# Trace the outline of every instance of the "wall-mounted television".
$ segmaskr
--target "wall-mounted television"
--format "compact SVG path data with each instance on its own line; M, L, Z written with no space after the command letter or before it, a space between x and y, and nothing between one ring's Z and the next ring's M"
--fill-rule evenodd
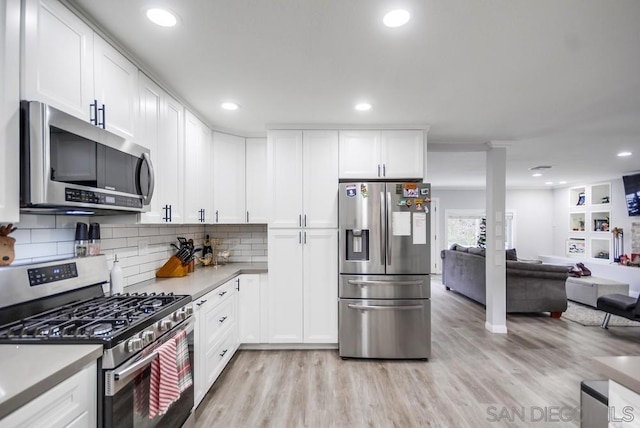
M640 216L640 173L636 173L631 175L623 176L623 180L625 193L625 197L629 216Z

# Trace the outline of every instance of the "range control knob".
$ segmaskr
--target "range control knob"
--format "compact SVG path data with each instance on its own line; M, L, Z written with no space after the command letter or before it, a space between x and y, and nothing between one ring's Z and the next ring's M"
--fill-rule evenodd
M173 324L171 320L167 319L164 319L158 322L158 329L161 331L166 331L172 328Z
M143 331L141 335L142 341L146 344L152 343L154 339L155 341L155 335L154 331L150 330L145 330L147 331Z
M125 344L125 348L128 353L133 353L142 350L143 346L143 340L140 338L133 338L128 340Z
M187 305L189 306L185 306L184 310L185 310L187 316L189 316L193 315L194 312L193 307L192 305Z
M186 319L187 315L185 310L183 309L178 309L173 315L173 320L176 321L181 321L185 319Z

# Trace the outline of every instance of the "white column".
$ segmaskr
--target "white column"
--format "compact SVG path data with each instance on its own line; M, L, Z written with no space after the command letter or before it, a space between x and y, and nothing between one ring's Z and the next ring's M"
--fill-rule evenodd
M505 218L506 145L502 143L490 142L486 157L486 214L487 218L486 233L486 317L485 328L493 333L507 333L506 318L506 275L504 242Z

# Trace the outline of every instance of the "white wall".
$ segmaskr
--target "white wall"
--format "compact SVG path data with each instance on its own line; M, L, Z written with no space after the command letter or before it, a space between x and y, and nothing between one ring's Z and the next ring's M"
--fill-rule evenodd
M553 248L552 226L553 222L553 191L544 189L542 190L506 190L506 212L514 212L515 228L515 247L520 258L532 259L536 258L541 254L548 254ZM446 227L445 216L446 210L457 209L485 209L485 189L471 190L448 190L433 188L432 196L439 199L439 214L440 218L438 234L441 250L445 245Z

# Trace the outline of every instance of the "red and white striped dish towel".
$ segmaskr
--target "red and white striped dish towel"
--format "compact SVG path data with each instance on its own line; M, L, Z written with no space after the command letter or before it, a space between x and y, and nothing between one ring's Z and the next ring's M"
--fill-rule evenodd
M175 336L177 358L178 384L180 393L184 392L188 388L193 384L189 355L187 336L187 332L183 330Z
M153 360L151 368L151 375L149 397L149 418L152 419L156 416L164 414L172 403L176 401L180 396L180 391L178 383L177 355L176 346L176 341L172 338L158 348L158 357Z

